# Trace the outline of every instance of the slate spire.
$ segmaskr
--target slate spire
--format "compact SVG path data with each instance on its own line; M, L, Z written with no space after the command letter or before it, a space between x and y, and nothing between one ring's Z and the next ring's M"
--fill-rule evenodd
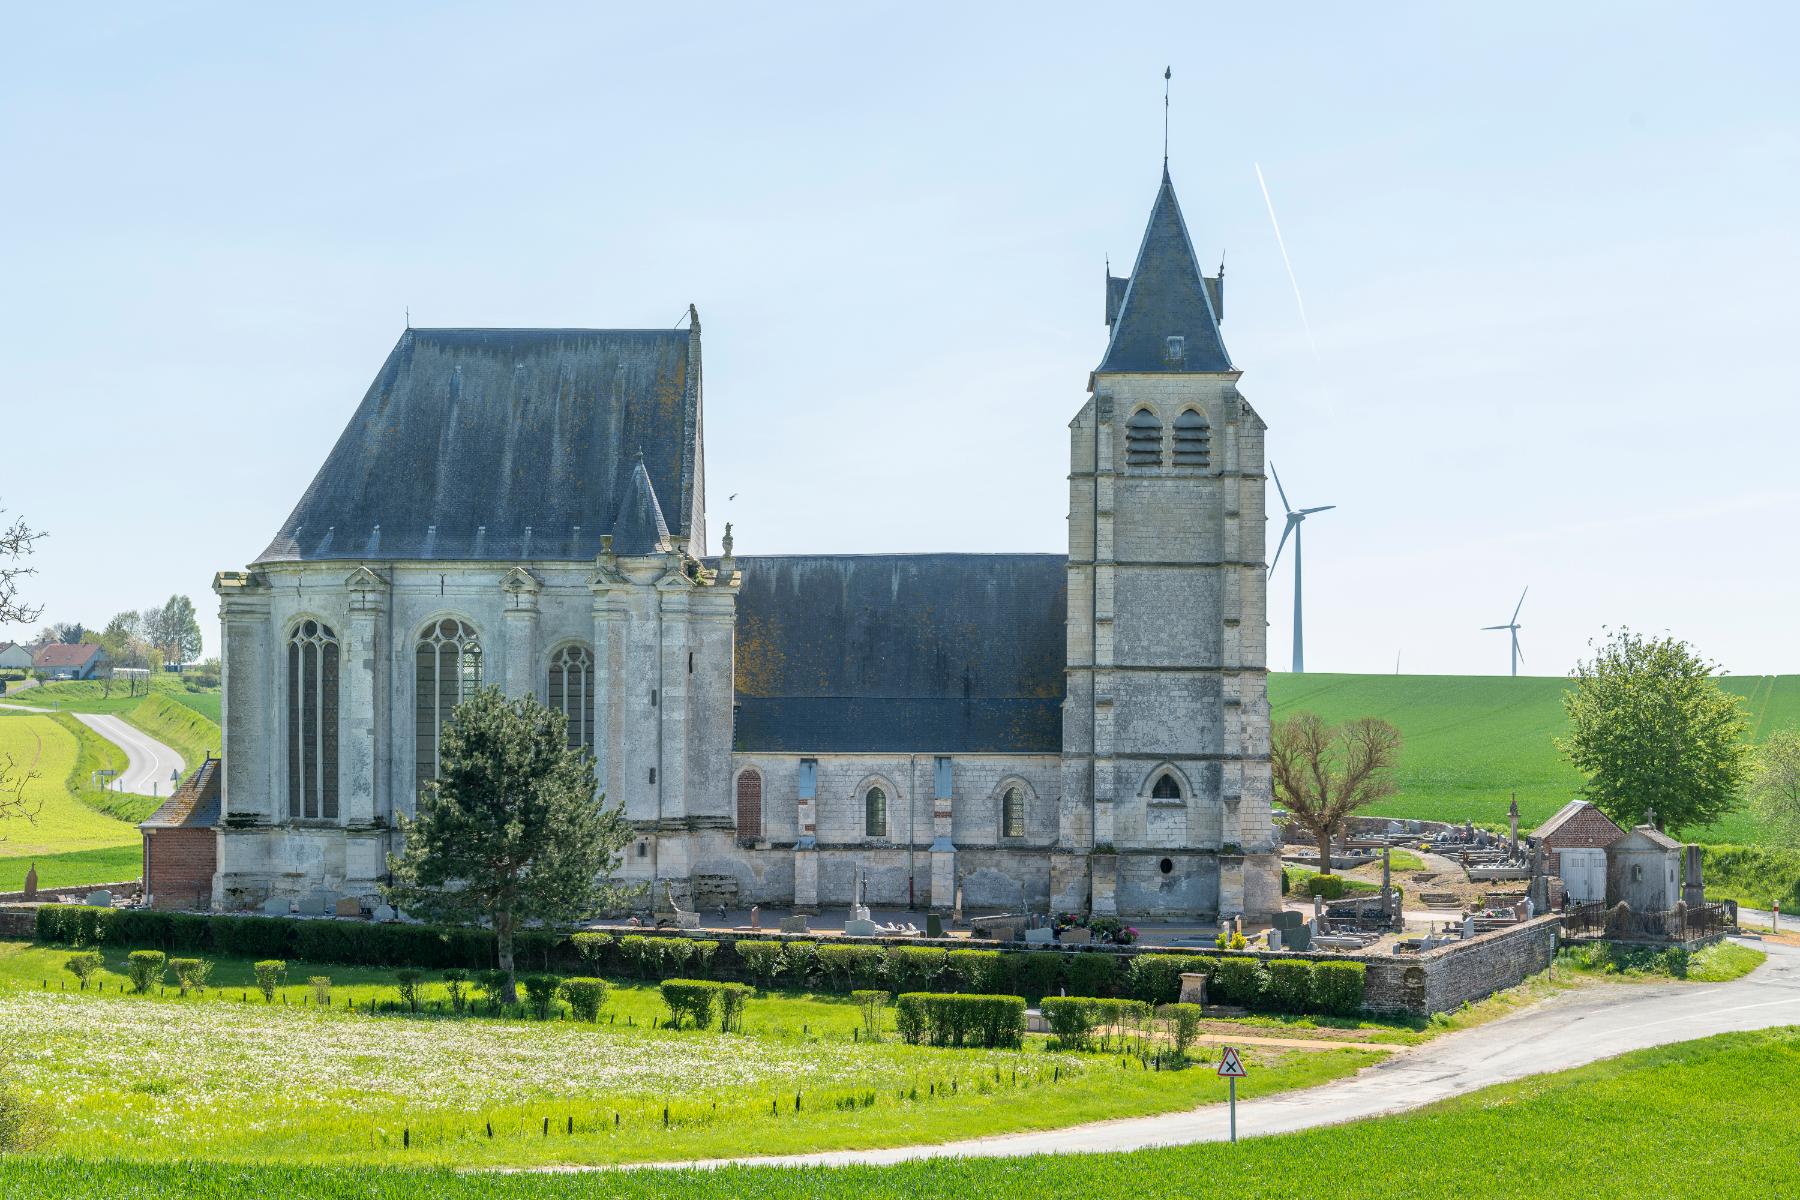
M626 491L626 495L613 524L613 547L615 553L624 556L645 556L670 550L669 530L640 450Z
M1109 295L1108 311L1113 332L1098 373L1200 373L1234 371L1222 339L1213 289L1219 285L1204 277L1187 230L1166 164L1161 183L1135 264L1115 305Z

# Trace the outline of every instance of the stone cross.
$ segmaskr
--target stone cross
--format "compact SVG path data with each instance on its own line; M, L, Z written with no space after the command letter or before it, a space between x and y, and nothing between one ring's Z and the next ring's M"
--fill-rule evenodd
M753 905L750 910L750 927L753 932L760 931L761 927L760 922L760 907Z
M1510 804L1508 816L1509 816L1510 836L1512 854L1516 859L1519 850L1518 831L1519 813L1515 793Z
M1656 828L1656 813L1655 808L1651 807L1646 809L1645 818L1645 824L1653 828Z
M35 866L33 862L28 870L24 883L23 897L25 901L32 901L37 898L39 882Z
M1384 914L1391 924L1394 916L1391 883L1391 847L1384 846L1382 861L1382 887L1383 909Z

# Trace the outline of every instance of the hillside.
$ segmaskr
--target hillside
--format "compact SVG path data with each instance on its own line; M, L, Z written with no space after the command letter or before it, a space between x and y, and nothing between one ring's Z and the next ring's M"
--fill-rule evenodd
M1270 693L1275 717L1307 709L1333 721L1370 714L1391 721L1405 736L1400 771L1401 794L1369 811L1379 815L1504 825L1509 794L1517 793L1524 829L1537 825L1573 796L1581 781L1551 740L1567 729L1560 698L1570 683L1564 678L1313 674L1299 675L1271 674ZM1755 738L1784 725L1800 725L1800 676L1733 677L1722 681L1727 690L1747 698ZM1720 843L1755 843L1761 840L1748 814L1734 815L1702 830L1684 831L1691 840Z

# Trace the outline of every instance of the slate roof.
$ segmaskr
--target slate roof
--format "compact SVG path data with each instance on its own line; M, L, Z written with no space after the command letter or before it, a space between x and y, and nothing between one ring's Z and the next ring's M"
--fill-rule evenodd
M1044 554L920 554L910 555L739 557L743 580L737 608L735 748L742 751L964 753L1061 753L1065 650L1066 556Z
M177 828L213 828L219 823L221 812L221 760L209 756L150 817L140 823L140 829Z
M667 550L669 546L669 530L659 501L641 455L635 464L625 500L615 521L613 532L615 553L627 556L643 556Z
M1633 828L1612 844L1616 847L1621 842L1634 836L1640 837L1654 846L1663 850L1680 849L1682 844L1651 825L1643 824Z
M487 329L409 329L402 335L312 483L258 562L346 559L584 560L592 557L630 499L638 451L648 478L695 554L704 552L704 489L700 442L700 361L698 320L689 330Z
M1165 166L1158 193L1134 267L1112 323L1112 334L1098 373L1183 372L1224 372L1234 370L1220 334L1218 316ZM1166 358L1167 338L1176 334L1184 338L1184 359L1173 363ZM1113 311L1112 284L1109 277L1109 314Z
M1594 810L1601 818L1618 827L1589 801L1577 799L1568 803L1534 831L1531 836L1540 839L1546 839L1552 836L1578 815L1590 809Z

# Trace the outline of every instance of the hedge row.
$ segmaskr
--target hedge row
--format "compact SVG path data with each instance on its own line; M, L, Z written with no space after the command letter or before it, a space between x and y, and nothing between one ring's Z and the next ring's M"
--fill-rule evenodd
M675 1026L679 1028L685 1018L691 1018L695 1027L701 1029L710 1028L716 1013L723 1031L732 1032L739 1027L743 1007L751 989L742 984L690 979L668 979L660 983L660 991Z
M907 1043L957 1047L1016 1048L1022 1045L1025 1031L1026 1003L1017 995L974 995L914 992L901 994L896 1001L896 1022L898 1031Z
M1209 1001L1252 1008L1353 1013L1361 1006L1363 985L1361 964L1283 960L1280 980L1255 957L1145 954L1126 960L1111 954L872 945L864 943L741 939L723 952L718 941L650 935L530 930L514 939L519 970L562 971L588 977L617 973L653 981L688 975L738 977L764 986L822 987L839 992L885 986L897 993L924 992L1019 996L1031 1005L1048 996L1126 997L1157 1006L1178 1001L1182 972L1205 974ZM236 957L390 967L489 969L495 965L494 937L488 930L418 925L193 914L46 904L36 911L38 940L75 946L109 945Z

